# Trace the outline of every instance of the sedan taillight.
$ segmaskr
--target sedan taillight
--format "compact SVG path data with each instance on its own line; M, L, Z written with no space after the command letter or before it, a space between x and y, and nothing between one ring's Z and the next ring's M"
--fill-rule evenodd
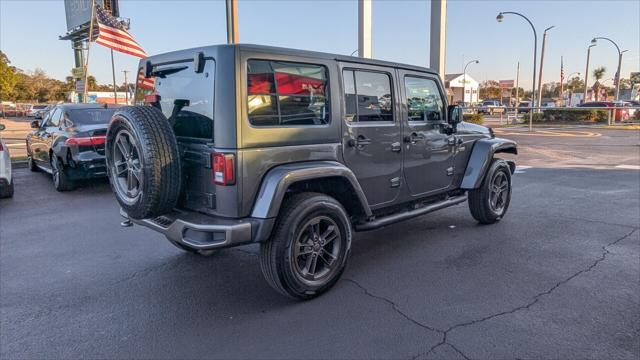
M92 146L103 145L105 144L106 136L94 136L90 137L76 137L68 138L65 142L66 145L87 146Z
M215 184L227 186L228 185L232 185L235 183L234 160L234 155L230 154L218 153L217 152L212 154L213 171L213 175Z

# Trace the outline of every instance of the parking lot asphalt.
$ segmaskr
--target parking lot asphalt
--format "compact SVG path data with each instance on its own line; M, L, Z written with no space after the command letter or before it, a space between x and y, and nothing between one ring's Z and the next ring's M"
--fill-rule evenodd
M282 297L270 289L260 274L256 245L224 250L207 258L183 253L154 232L140 227L121 228L118 207L106 181L88 182L74 192L56 193L47 175L22 169L15 171L16 193L12 200L0 200L0 358L382 358L386 359L549 358L638 359L640 351L640 171L616 165L640 165L638 133L598 131L600 137L558 137L509 134L521 143L519 163L524 165L515 176L512 201L507 216L495 226L476 225L465 204L371 232L356 234L350 262L344 275L332 291L310 302L297 302ZM538 149L556 149L577 160L572 144L584 144L580 153L592 152L591 161L559 160ZM625 160L609 163L609 152L631 152Z

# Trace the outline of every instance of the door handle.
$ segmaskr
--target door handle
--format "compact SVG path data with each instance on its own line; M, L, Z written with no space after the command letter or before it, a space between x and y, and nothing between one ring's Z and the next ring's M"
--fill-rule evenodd
M356 147L360 148L367 145L371 144L371 140L362 135L359 135L356 139L352 139L354 138L348 140L348 145L351 147Z
M400 152L402 147L400 142L395 142L391 144L391 151L394 152Z
M407 143L416 144L419 140L423 140L425 139L424 135L420 134L416 132L414 132L409 135L404 137L404 142Z

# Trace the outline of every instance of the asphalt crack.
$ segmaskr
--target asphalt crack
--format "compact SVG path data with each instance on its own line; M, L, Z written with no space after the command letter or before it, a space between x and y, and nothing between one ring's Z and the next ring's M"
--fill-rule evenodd
M576 272L564 279L556 283L548 289L537 294L527 303L508 310L483 317L478 319L456 324L444 330L424 324L413 318L399 308L399 306L392 300L382 296L373 294L373 293L353 279L345 278L342 279L353 284L363 291L365 295L385 302L390 305L394 311L412 323L427 330L442 334L442 340L438 343L434 345L426 352L415 355L410 359L416 359L422 357L426 357L439 347L444 345L448 345L456 352L466 359L471 359L448 340L448 334L452 331L459 328L475 325L482 322L502 316L512 314L519 311L528 309L539 302L541 298L551 294L560 287L577 277L592 270L606 258L611 252L608 248L628 238L640 229L635 227L633 230L621 237L601 247L603 253L588 266Z

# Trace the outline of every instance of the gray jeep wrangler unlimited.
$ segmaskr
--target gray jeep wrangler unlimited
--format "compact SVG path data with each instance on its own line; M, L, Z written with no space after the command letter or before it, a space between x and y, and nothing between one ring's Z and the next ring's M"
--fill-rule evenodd
M139 65L134 106L119 109L112 118L107 134L106 153L109 178L125 218L164 234L176 247L190 252L207 254L211 250L256 242L260 243L260 262L265 278L273 288L290 297L310 299L333 287L345 268L354 231L370 230L468 201L472 216L481 223L490 224L502 219L509 205L515 163L496 158L498 153L518 153L515 142L495 137L490 129L463 122L460 108L448 105L441 79L432 70L414 66L346 56L252 45L219 45L172 52L143 59Z

